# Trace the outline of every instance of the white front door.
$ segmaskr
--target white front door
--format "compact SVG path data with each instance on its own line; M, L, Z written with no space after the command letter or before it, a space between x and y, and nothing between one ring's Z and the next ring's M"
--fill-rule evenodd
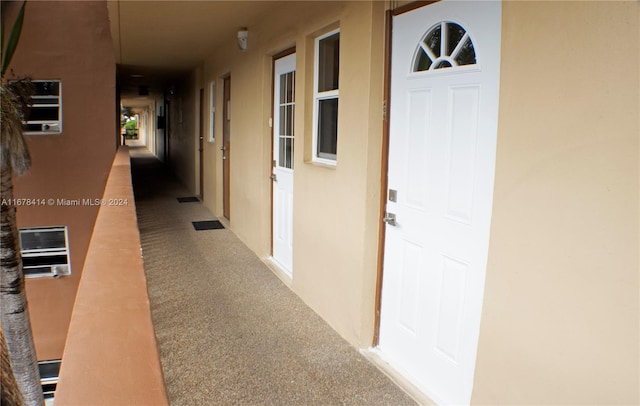
M274 78L273 159L273 215L273 258L288 275L292 277L293 229L293 213L294 125L295 97L295 72L296 60L295 53L275 60Z
M466 2L446 0L393 17L391 97L387 215L379 348L380 355L438 404L468 404L471 398L487 260L494 179L498 105L501 19L501 2Z

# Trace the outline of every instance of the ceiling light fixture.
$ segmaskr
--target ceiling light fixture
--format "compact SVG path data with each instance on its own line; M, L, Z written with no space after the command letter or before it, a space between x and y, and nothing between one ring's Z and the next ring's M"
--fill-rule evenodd
M240 29L237 34L238 42L238 46L240 50L244 52L247 51L248 47L248 29L245 27L240 28Z

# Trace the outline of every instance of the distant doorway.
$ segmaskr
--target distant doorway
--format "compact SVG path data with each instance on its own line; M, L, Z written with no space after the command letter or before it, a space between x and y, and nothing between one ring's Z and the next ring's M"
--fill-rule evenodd
M231 146L230 132L231 120L230 110L231 96L231 80L230 76L224 77L223 88L223 146L221 147L223 163L223 216L230 220L230 168Z
M199 155L199 192L201 200L204 200L204 155L203 151L204 147L204 89L200 89L199 114L199 147L198 151Z
M164 160L165 163L170 165L170 142L171 110L171 104L169 100L165 100L165 128L164 135L165 139Z

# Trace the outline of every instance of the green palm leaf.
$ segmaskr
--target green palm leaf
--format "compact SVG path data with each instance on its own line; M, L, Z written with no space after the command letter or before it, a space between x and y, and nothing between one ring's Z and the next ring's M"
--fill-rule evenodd
M17 46L22 28L24 17L24 12L26 4L26 0L22 4L17 17L12 28L6 47L3 51L2 65L0 74L3 78ZM4 38L2 38L2 43L4 46Z

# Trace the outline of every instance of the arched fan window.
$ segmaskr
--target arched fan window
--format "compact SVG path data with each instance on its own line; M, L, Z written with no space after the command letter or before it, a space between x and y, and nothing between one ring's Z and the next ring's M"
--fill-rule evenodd
M473 43L468 33L463 27L456 23L448 21L442 21L429 30L419 45L414 56L413 71L418 72L439 69L450 68L465 65L472 65L476 64L476 56Z

